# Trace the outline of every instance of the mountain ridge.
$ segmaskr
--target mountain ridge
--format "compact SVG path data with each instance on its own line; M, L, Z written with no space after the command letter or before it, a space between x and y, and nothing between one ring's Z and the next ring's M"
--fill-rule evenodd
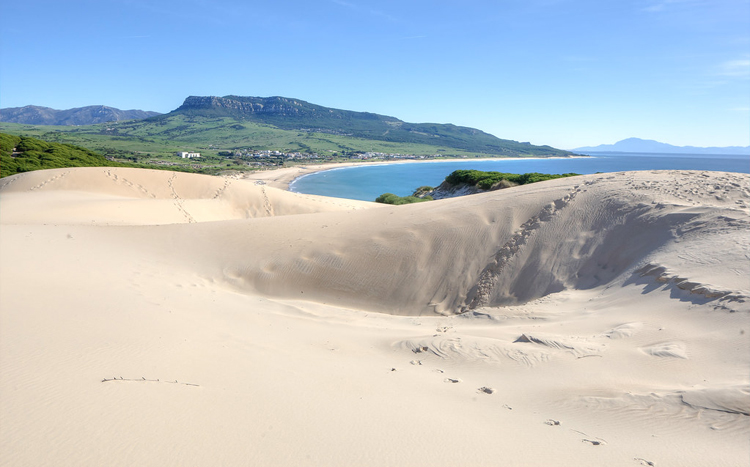
M545 146L536 146L526 142L502 139L478 129L449 124L429 123L410 123L391 116L330 108L307 102L300 99L277 96L269 97L260 97L227 95L223 97L211 96L189 96L180 107L171 112L150 119L155 121L168 119L178 115L209 118L226 117L274 126L281 129L309 132L328 133L387 142L438 145L454 149L505 156L531 155L544 156L571 156L572 152Z
M705 147L683 146L676 146L652 140L648 140L632 137L617 142L613 144L604 144L596 146L581 147L573 149L571 151L610 152L639 153L691 154L739 155L750 155L750 146L744 147L739 146L721 147Z
M60 110L41 106L29 105L22 107L17 107L0 109L0 121L4 122L25 124L62 126L98 124L113 121L140 120L157 116L162 114L157 112L134 109L124 110L102 105L96 105Z
M246 97L230 95L225 97L209 96L189 96L176 110L144 119L71 126L55 126L0 122L0 130L10 134L24 134L46 140L81 145L109 156L141 161L157 158L162 162L180 151L201 152L204 161L217 156L216 163L227 158L241 165L240 157L252 158L262 152L292 154L295 158L323 160L340 158L381 159L423 157L567 157L576 155L569 151L500 138L475 128L435 123L409 123L390 116L324 107L301 100L283 97Z

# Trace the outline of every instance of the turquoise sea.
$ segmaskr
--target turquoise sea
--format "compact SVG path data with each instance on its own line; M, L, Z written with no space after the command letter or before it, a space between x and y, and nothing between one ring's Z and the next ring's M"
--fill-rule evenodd
M502 159L460 160L359 166L340 168L319 172L298 178L290 186L291 191L302 193L361 200L372 201L378 196L387 192L402 196L411 195L416 188L424 185L437 186L454 170L469 169L510 173L521 173L534 172L555 174L566 173L593 174L599 172L612 172L642 170L705 170L750 173L750 155L716 155L607 153L588 153L592 157L540 159Z

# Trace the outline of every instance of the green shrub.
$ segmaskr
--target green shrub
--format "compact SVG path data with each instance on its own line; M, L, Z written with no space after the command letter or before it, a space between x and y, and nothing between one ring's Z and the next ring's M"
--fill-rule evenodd
M574 173L558 174L524 173L526 174L514 174L491 171L463 170L457 170L446 177L445 181L454 186L464 184L475 186L484 190L489 190L498 183L504 181L519 185L560 178L568 177L578 175Z
M0 177L5 177L18 173L45 169L71 167L126 166L109 160L103 156L92 151L84 148L67 144L48 142L34 138L22 136L14 136L0 133ZM18 153L13 157L12 152L14 147Z
M18 136L0 133L0 154L5 155L11 156L13 150L18 144L22 139Z
M415 203L432 200L433 198L429 196L422 198L417 197L413 196L401 197L391 193L385 193L376 198L375 202L386 204L399 205Z

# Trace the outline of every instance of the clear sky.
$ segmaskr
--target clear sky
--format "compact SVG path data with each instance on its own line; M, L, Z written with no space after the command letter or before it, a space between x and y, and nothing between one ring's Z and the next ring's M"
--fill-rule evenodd
M568 148L614 142L631 136L678 145L711 146L750 145L750 0L95 0L5 0L0 3L3 30L0 39L0 108L38 105L61 109L101 104L119 108L167 112L178 107L188 95L287 96L330 107L391 115L406 121L450 123L478 128L503 138Z

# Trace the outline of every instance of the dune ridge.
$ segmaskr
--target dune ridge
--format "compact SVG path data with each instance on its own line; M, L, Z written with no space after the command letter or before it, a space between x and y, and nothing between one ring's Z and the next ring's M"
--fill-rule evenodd
M30 172L0 181L0 465L206 465L498 465L738 465L749 457L750 411L750 300L750 175L689 171L626 172L582 176L414 205L394 206L289 193L260 181L124 168L83 168Z

